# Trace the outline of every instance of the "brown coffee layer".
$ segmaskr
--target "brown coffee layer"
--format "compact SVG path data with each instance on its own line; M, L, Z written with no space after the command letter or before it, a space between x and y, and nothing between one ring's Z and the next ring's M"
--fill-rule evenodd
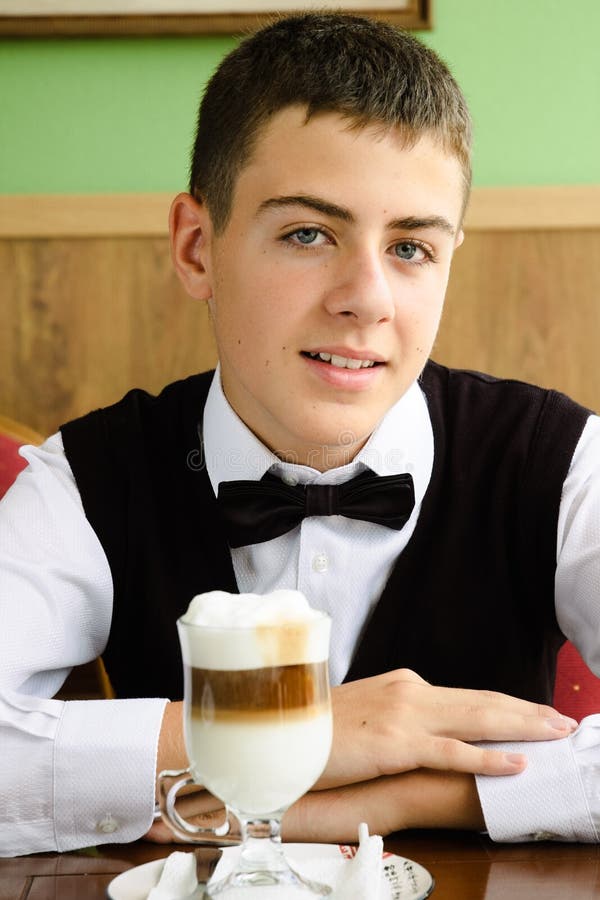
M327 662L314 663L244 670L214 670L186 667L186 678L191 678L193 713L212 710L221 712L273 712L279 710L300 710L309 707L322 707L329 695L327 672Z
M316 719L326 715L330 710L329 704L323 702L319 705L274 710L270 709L244 709L240 710L224 709L216 707L196 706L191 706L191 722L204 725L209 724L229 725L237 727L242 726L273 726L292 725L296 723L303 723L307 726Z

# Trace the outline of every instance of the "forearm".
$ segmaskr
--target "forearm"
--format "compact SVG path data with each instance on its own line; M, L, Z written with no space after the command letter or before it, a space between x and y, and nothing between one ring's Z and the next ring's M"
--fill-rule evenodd
M366 821L371 832L385 835L409 828L448 828L480 830L485 827L473 775L419 770L329 790L311 792L295 804L285 816L283 830L285 839L292 841L311 841L342 842L355 840L358 823Z
M371 832L385 835L409 828L446 828L482 830L484 823L473 776L469 775L420 770L400 775L386 777L333 789L310 792L291 807L283 818L283 836L285 841L352 842L356 840L358 825L366 821ZM178 806L182 815L189 819L199 815L198 824L208 825L221 823L224 815L223 805L206 791L200 791L193 795L182 798ZM163 823L157 822L146 837L157 842L171 842L173 836Z
M467 774L426 770L419 770L404 777L388 787L392 797L392 803L405 810L402 818L403 828L438 828L472 830L484 830L485 824L476 786L475 777Z
M158 742L156 766L156 775L165 770L178 770L188 767L188 759L185 747L183 729L183 702L168 702L165 707Z

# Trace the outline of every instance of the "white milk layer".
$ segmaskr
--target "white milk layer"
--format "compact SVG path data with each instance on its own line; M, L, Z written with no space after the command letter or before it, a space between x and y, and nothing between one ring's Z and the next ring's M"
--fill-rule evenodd
M301 591L279 590L266 595L246 594L232 594L216 591L196 596L178 623L183 660L186 665L215 670L238 670L321 662L328 659L330 620L328 616L311 608Z
M310 789L325 768L330 752L332 737L332 716L327 712L322 714L296 718L280 724L275 720L254 724L246 722L204 722L198 718L186 724L189 733L186 737L186 745L193 759L191 767L195 779L235 810L257 816L262 816L288 807Z

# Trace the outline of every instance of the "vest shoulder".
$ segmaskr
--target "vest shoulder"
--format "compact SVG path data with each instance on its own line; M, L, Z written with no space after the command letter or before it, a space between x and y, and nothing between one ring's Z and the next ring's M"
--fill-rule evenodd
M130 424L141 416L162 416L177 415L176 410L191 403L197 405L203 406L214 374L214 370L189 376L166 385L157 395L143 389L135 388L129 391L118 401L110 405L93 410L62 425L63 438L66 433L84 428L105 427L114 428Z
M451 369L432 362L426 366L420 383L426 397L438 454L459 461L462 474L469 472L474 479L476 471L486 480L500 463L508 471L512 471L521 484L535 473L535 478L542 477L562 488L574 451L591 412L562 393L512 379L499 378L476 371Z
M553 412L560 416L565 415L585 420L593 413L562 392L546 388L517 379L500 377L474 370L451 368L430 360L425 367L420 380L421 386L429 402L439 404L471 414L476 410L485 418L496 417L500 409L510 417L512 409L515 415L522 415L524 410L542 412L550 416Z

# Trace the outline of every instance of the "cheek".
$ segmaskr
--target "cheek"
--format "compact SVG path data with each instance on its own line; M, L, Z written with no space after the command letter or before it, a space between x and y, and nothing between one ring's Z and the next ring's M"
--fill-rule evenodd
M434 295L431 290L423 290L412 296L410 307L400 311L396 323L396 329L399 341L402 345L405 352L412 352L424 357L429 355L438 330L443 306L443 294L438 289Z
M439 321L443 308L449 273L445 266L441 271L439 270L432 274L431 278L424 279L416 295L415 313L425 328L435 327Z

